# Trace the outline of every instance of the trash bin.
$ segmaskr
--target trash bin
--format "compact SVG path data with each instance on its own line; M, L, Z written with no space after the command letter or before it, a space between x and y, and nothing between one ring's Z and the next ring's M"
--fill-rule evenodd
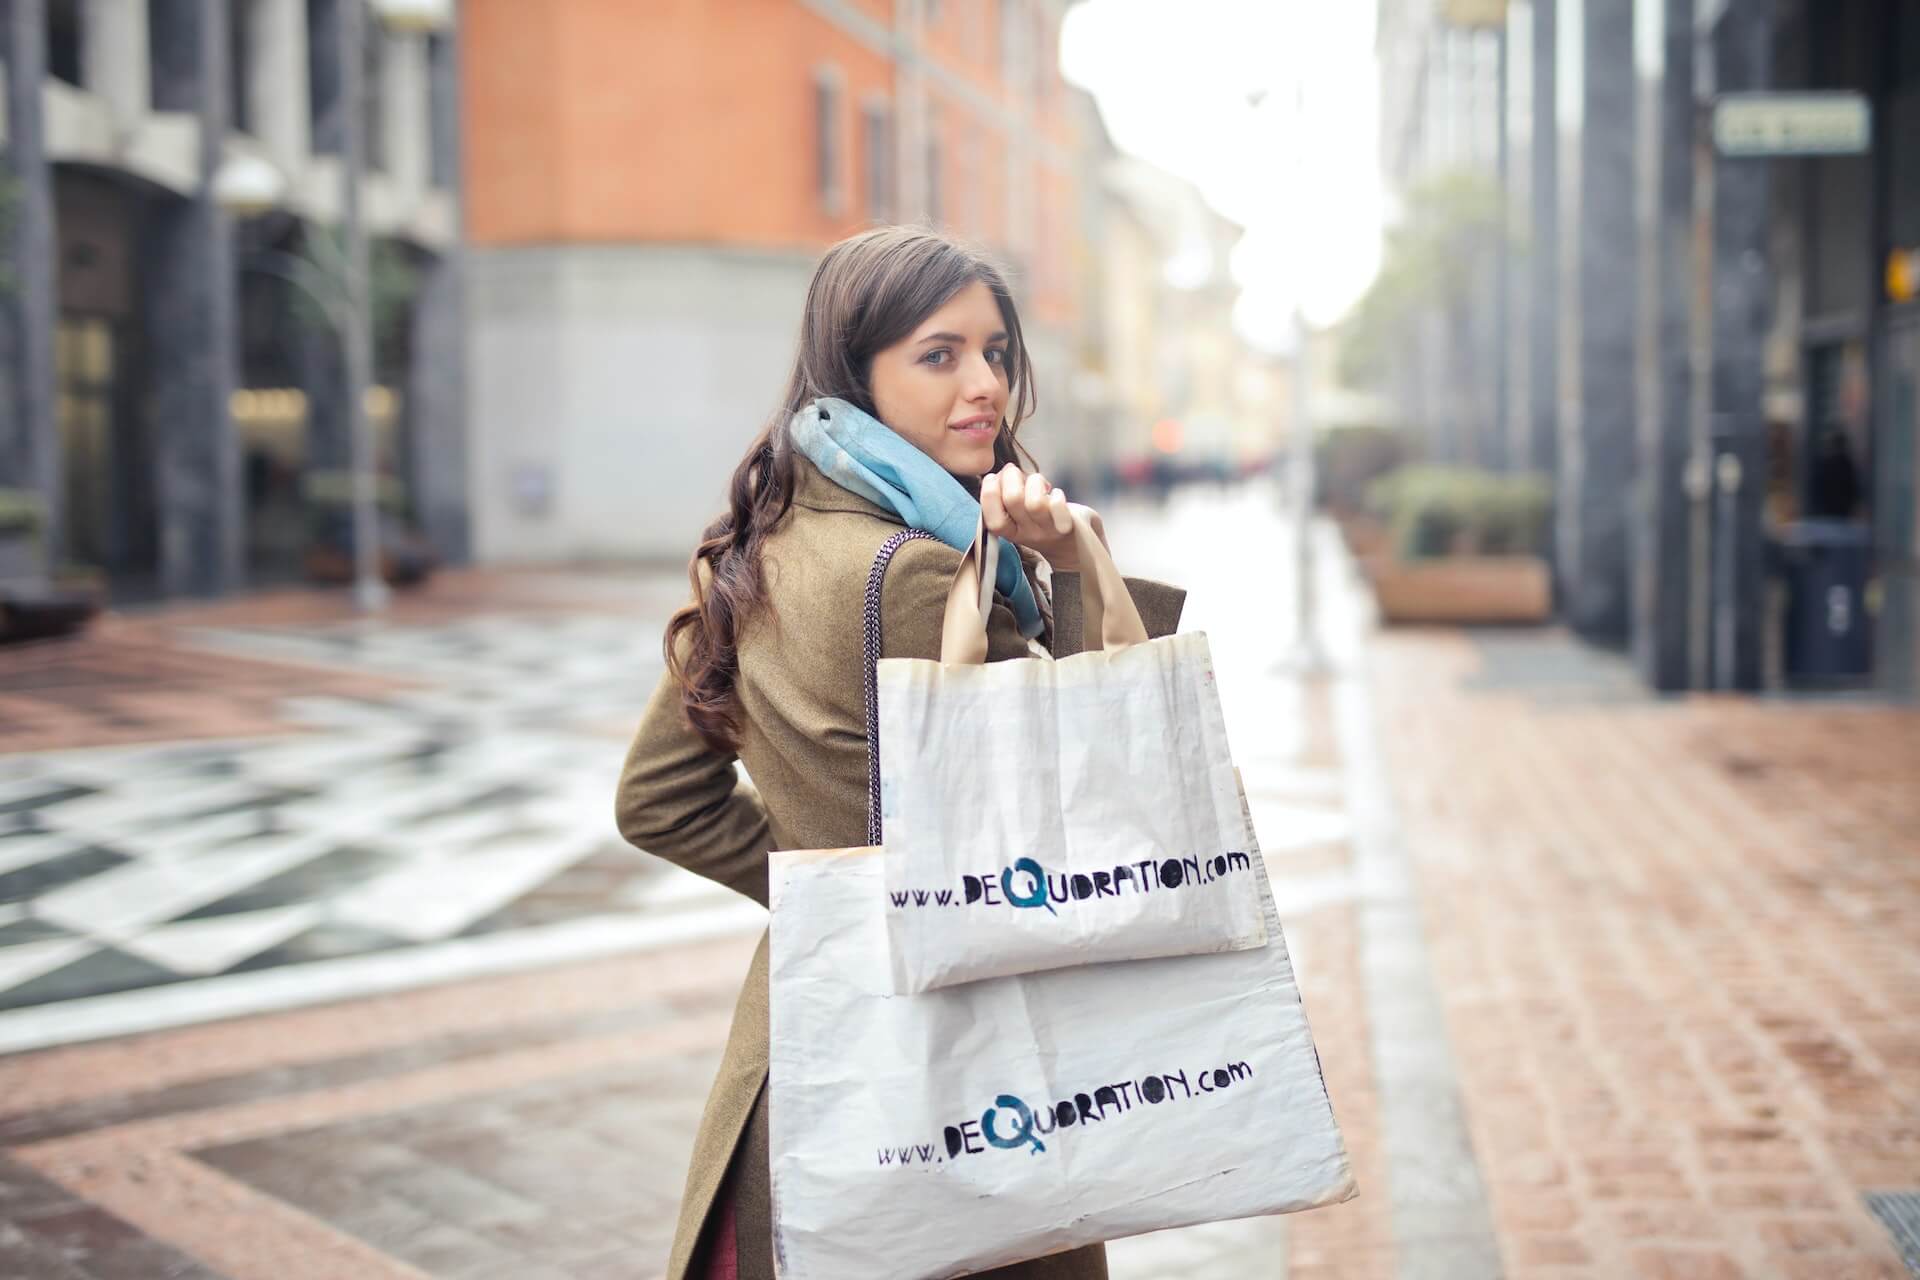
M1870 626L1863 603L1871 565L1872 531L1866 524L1834 519L1807 519L1783 526L1776 539L1778 562L1787 584L1784 658L1785 676L1791 684L1831 684L1863 679L1871 674Z

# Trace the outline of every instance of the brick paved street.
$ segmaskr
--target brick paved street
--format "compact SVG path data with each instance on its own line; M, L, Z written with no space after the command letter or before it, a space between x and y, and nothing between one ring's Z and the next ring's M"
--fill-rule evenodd
M1303 1215L1163 1233L1111 1246L1115 1280L1386 1280L1397 1277L1888 1277L1907 1274L1866 1196L1920 1186L1920 715L1907 708L1641 698L1614 660L1585 653L1556 633L1361 635L1365 618L1327 539L1320 580L1335 676L1305 683L1274 664L1287 639L1287 582L1250 593L1209 548L1278 544L1279 524L1257 496L1196 498L1110 520L1125 569L1183 580L1194 590L1187 623L1212 635L1230 725L1331 1094L1362 1188L1356 1201ZM0 1057L0 1280L658 1277L694 1127L756 932L751 921L683 939L670 924L709 907L645 865L608 882L531 885L532 907L479 931L336 960L284 958L265 976L343 975L255 1013L101 1039L82 1016L91 1001L160 1001L236 979L185 975L164 987L53 1001L0 1014L77 1028L78 1042ZM629 625L642 663L678 585L658 578L594 597L598 578L505 576L365 630L307 596L127 624L167 630L149 669L183 671L211 656L265 671L240 777L264 778L276 744L409 740L488 688L510 683L527 618L586 647ZM556 746L536 776L559 796L576 761L619 750L633 692L584 697L618 659L468 710L464 731L551 733ZM0 752L0 771L94 758L74 748L160 750L190 734L148 724L134 744L83 705L64 724L61 752ZM540 942L613 907L646 927L572 952ZM279 801L329 831L338 819L310 796ZM465 970L447 948L519 947ZM536 796L512 811L570 831ZM473 834L428 813L422 829L458 841ZM456 761L456 777L491 777L485 754ZM40 918L31 894L11 903L16 927ZM362 967L377 963L416 965L411 983ZM0 686L19 688L21 670L0 657Z
M1540 640L1485 644L1454 636L1391 637L1377 647L1376 685L1430 926L1435 967L1480 1163L1490 1185L1509 1274L1566 1277L1895 1277L1905 1275L1863 1196L1920 1188L1920 818L1920 715L1911 710L1702 700L1634 705L1588 695L1611 686L1605 675L1528 685Z

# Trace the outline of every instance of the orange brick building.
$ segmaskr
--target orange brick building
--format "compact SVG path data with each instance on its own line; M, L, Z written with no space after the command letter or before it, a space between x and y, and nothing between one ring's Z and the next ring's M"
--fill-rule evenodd
M473 259L475 514L478 553L489 559L684 553L719 504L724 476L780 398L811 265L824 246L875 222L929 220L988 248L1011 267L1046 401L1061 412L1071 378L1081 266L1075 265L1085 99L1058 76L1057 41L1065 0L464 0L465 168Z

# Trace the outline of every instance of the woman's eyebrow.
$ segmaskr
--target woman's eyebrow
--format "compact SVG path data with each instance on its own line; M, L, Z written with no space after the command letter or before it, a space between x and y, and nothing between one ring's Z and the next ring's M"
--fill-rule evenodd
M940 332L927 335L917 341L921 344L938 341L963 344L968 340L962 335L950 332ZM1009 335L1006 331L997 331L987 337L988 343L1006 341Z

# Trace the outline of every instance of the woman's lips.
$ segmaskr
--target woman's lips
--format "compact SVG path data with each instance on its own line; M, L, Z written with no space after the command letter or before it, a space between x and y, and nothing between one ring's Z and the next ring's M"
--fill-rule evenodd
M948 429L961 435L971 441L977 441L991 438L997 429L993 418L976 418L949 425Z

